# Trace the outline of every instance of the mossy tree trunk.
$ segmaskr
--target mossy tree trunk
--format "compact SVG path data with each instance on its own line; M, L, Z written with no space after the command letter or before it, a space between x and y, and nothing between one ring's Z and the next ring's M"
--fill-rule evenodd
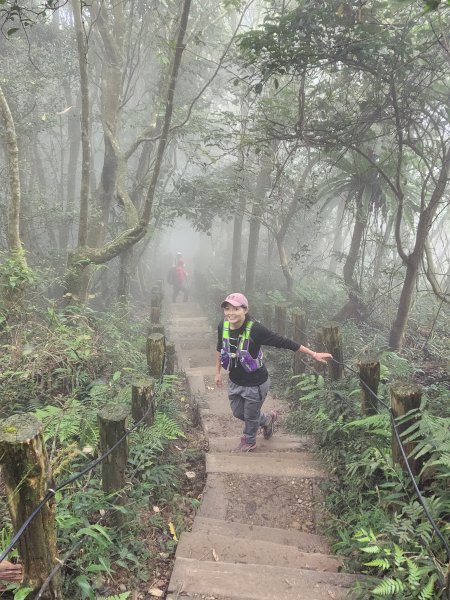
M5 286L5 298L7 309L14 309L19 302L22 294L23 288L28 279L28 267L20 236L20 212L21 196L19 162L19 153L14 121L8 102L0 85L0 115L4 123L6 144L5 151L8 165L9 187L10 198L8 206L8 227L7 234L9 255L11 260L15 262L15 267L16 275L19 277L20 285L10 286L8 281L4 282Z

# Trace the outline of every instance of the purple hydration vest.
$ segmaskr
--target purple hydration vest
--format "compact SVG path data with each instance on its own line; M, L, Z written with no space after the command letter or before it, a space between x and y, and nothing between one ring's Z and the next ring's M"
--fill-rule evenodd
M228 371L230 368L232 358L237 358L241 364L244 370L248 373L254 372L262 366L263 351L260 348L257 358L253 358L248 350L250 341L250 334L253 323L251 320L247 321L245 330L241 336L239 336L236 354L231 353L230 340L230 322L224 320L222 334L222 345L220 362L222 367Z

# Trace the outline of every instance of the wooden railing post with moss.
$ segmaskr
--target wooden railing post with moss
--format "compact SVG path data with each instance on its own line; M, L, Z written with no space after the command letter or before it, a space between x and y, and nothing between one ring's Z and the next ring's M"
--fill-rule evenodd
M7 496L7 501L14 532L17 532L36 507L45 497L49 490L48 486L51 479L51 473L42 432L42 425L32 414L18 414L10 417L0 423L0 463ZM23 567L22 585L38 591L44 583L57 562L55 511L55 503L52 497L29 524L18 542L18 551ZM46 600L62 599L60 575L56 574L52 579L42 598Z
M168 375L173 375L175 371L175 360L176 356L175 345L173 342L166 342L166 358L165 373Z
M164 335L157 333L153 333L147 337L147 356L148 374L158 380L159 380L164 363L165 347L165 339Z
M334 360L328 360L328 373L331 380L340 380L343 376L343 355L342 340L338 323L333 322L329 322L322 327L322 333L321 338L326 351L332 354Z
M154 401L155 379L151 377L146 377L145 376L135 379L132 383L132 406L131 410L133 419L135 423L141 420L145 415L144 423L149 426L153 424L155 412Z
M269 303L264 303L263 308L263 323L266 327L270 329L272 328L273 314L273 307L274 306Z
M280 305L275 305L274 322L274 331L280 335L285 336L287 328L287 310L286 306Z
M391 407L392 413L395 419L401 419L402 422L397 423L397 430L400 436L416 421L420 418L418 412L412 414L410 418L406 419L404 417L411 411L416 411L420 408L422 393L422 388L417 384L406 381L394 383L391 387ZM402 442L413 475L418 475L422 466L422 461L410 456L418 441L410 442ZM398 443L393 431L392 438L392 454L393 462L402 466L403 470L407 469Z
M163 295L161 287L158 285L152 286L151 297L151 312L150 319L152 324L157 324L161 323L162 305Z
M373 415L377 413L378 409L378 402L376 397L380 381L380 363L377 357L371 355L362 357L359 363L359 373L361 389L361 411L363 415Z
M125 438L102 462L102 489L107 494L117 494L114 503L119 506L125 504L125 497L123 492L125 485L125 474L128 458L128 438ZM100 450L103 455L126 433L126 424L129 413L129 406L111 403L101 409L98 414L98 421L100 433ZM116 526L122 526L125 521L125 516L122 511L116 510L113 514L113 518Z

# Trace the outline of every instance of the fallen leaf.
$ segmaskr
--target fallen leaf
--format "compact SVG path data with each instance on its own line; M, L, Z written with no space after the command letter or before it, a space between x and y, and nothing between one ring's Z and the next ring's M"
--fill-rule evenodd
M192 479L196 477L196 476L195 472L191 471L186 471L188 472L185 472L186 477L190 479Z
M172 522L169 522L168 524L170 532L171 533L174 540L177 541L178 541L175 528Z
M151 596L161 598L164 596L164 591L157 588L152 588L148 590L148 591Z
M153 506L153 510L155 513L159 513L160 511L159 507L157 506Z
M212 554L215 561L218 562L219 560L219 558L214 548L212 550Z

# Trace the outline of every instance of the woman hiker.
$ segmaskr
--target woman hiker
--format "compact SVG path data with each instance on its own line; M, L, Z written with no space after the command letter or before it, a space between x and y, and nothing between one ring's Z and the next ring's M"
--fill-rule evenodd
M222 387L221 370L223 368L229 371L228 394L233 415L245 423L243 435L238 446L239 451L248 452L256 449L256 435L259 427L263 428L264 439L270 439L274 430L274 424L277 419L277 414L274 410L268 413L260 412L270 387L269 374L262 360L261 345L283 348L309 355L319 362L324 362L333 355L323 352L315 352L308 348L271 331L250 316L248 300L242 293L232 293L225 298L221 305L224 312L224 318L218 326L218 337L215 382L217 386Z

